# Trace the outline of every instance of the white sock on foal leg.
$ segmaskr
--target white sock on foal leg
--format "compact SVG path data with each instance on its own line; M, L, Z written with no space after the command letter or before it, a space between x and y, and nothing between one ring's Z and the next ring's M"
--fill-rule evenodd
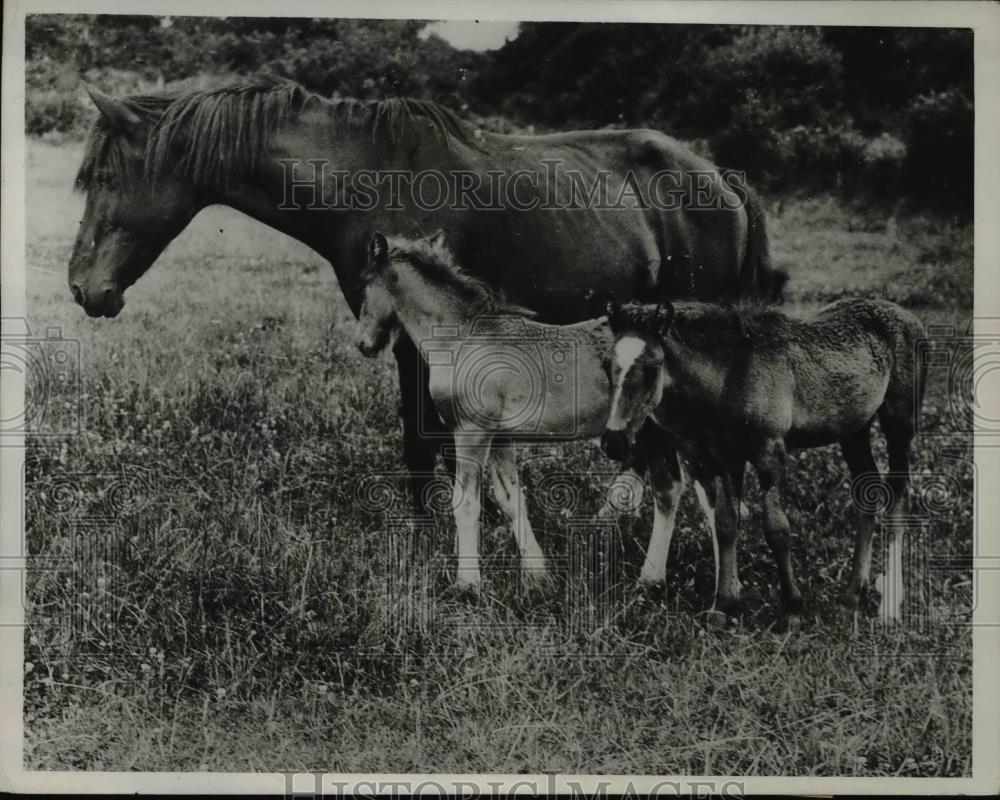
M544 554L534 535L527 513L525 493L519 482L516 463L516 453L513 445L492 448L490 466L494 495L501 509L508 517L518 546L523 569L534 578L540 578L547 575L547 568Z
M902 608L904 597L903 566L903 555L902 550L903 530L893 525L889 530L888 551L886 557L885 572L876 578L876 587L881 595L879 607L879 617L884 623L899 622L902 617Z
M684 488L684 478L682 473L681 479L673 483L664 497L654 487L654 513L652 530L645 559L639 577L639 582L648 584L664 582L665 578L667 560L679 504Z
M711 610L715 610L715 598L718 592L720 572L719 559L719 545L716 531L715 518L715 509L709 501L706 492L702 486L698 481L694 481L694 485L697 497L705 515L709 526L712 541L714 561L715 578L715 582L713 594L713 601Z

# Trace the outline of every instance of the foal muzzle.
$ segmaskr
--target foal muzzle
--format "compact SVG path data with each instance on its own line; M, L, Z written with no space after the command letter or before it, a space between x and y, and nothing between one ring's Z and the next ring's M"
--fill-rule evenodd
M623 460L628 454L630 447L627 435L624 431L606 429L602 435L600 443L603 452L611 459L617 461Z

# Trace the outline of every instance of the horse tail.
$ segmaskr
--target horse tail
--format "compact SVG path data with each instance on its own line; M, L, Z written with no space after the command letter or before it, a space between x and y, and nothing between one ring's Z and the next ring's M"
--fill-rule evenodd
M745 196L744 207L748 222L747 243L739 280L740 296L747 298L758 298L770 303L781 304L784 300L784 288L790 276L783 270L774 268L771 261L769 238L764 211L759 199L744 183L742 187Z

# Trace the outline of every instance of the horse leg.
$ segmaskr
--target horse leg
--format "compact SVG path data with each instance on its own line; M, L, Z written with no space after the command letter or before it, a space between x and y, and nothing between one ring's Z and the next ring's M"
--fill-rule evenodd
M679 502L685 487L685 475L676 451L672 450L669 454L657 456L650 460L648 468L654 496L654 514L652 531L644 562L639 577L639 582L645 584L662 583L665 579L666 565Z
M909 480L909 459L912 440L914 435L915 415L908 410L912 408L910 396L894 401L887 401L880 410L879 417L883 432L886 438L889 469L887 480L891 502L887 516L888 548L878 616L885 622L897 622L901 619L904 596L903 561L903 542L906 532L905 526L907 491Z
M715 591L713 603L710 611L719 612L728 616L735 615L740 601L741 587L738 576L736 552L736 541L738 529L737 510L731 482L722 475L710 475L702 473L695 476L695 489L711 528L715 561Z
M781 493L787 456L783 442L779 440L770 440L756 460L755 466L764 498L764 526L766 539L777 564L782 604L789 629L797 628L800 623L800 615L802 608L802 597L796 583L792 565L790 547L790 525L781 503Z
M449 477L455 477L455 454L453 442L437 411L429 391L427 372L416 347L408 336L400 334L393 351L397 362L401 398L400 413L403 423L404 460L409 472L409 483L414 504L419 513L430 514L428 486L434 479L435 456L441 448Z
M855 541L851 573L847 584L840 598L841 604L850 609L856 609L867 596L870 590L870 575L872 555L872 540L874 525L874 514L859 505L855 510L857 514ZM869 427L867 426L862 430L840 441L842 452L851 474L852 480L855 484L866 476L869 480L873 476L881 478L871 450Z
M507 517L511 523L520 554L523 569L527 578L534 583L547 577L547 569L544 554L534 535L527 513L526 496L519 482L516 461L516 452L512 444L505 446L492 446L489 461L494 496L501 510Z
M478 548L480 524L482 472L489 455L490 436L482 431L461 431L456 433L456 472L454 485L453 504L456 528L456 550L457 558L456 585L461 588L471 587L476 589L481 583Z

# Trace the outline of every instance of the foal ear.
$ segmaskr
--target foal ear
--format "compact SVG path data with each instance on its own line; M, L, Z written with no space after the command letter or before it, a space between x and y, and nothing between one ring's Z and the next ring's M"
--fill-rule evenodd
M608 318L610 325L613 331L616 326L619 316L620 307L613 295L610 292L605 299L604 310Z
M675 310L671 303L662 300L657 306L654 316L654 323L656 331L660 338L665 340L670 331L675 315Z
M388 250L388 244L385 236L380 232L376 232L373 236L370 242L368 254L370 265L379 267L385 264L387 260Z
M140 125L140 118L121 101L102 92L94 87L84 84L84 88L103 116L110 124L124 133L133 130Z
M439 229L428 237L428 241L434 246L443 246L445 243L446 235L443 229Z

